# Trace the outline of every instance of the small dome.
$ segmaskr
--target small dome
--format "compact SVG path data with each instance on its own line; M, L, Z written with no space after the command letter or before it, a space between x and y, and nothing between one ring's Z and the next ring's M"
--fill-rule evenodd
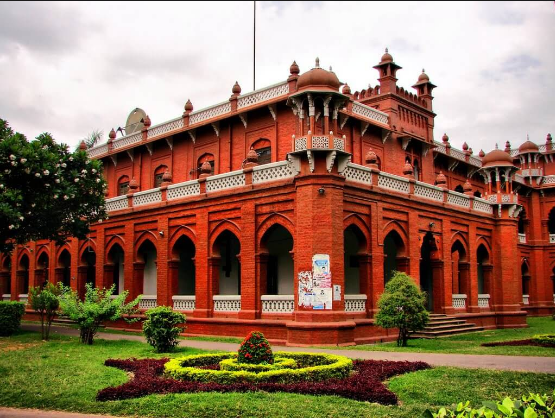
M144 122L143 123L146 128L149 128L151 125L151 120L148 115L144 118Z
M314 87L318 89L322 89L329 90L338 91L341 84L338 78L335 73L328 71L318 66L309 71L304 73L298 78L297 85L298 90L310 88Z
M509 141L506 141L505 147L504 151L506 152L510 152L511 148L511 145Z
M205 161L201 166L200 173L203 174L211 174L212 172L212 168L211 164L207 161Z
M518 148L520 154L527 153L535 152L539 152L539 147L531 141L529 140L519 146L519 150Z
M548 143L548 144L552 142L552 137L550 133L548 133L546 137L546 143Z
M171 182L172 180L172 176L169 171L170 170L166 170L163 175L162 177L162 181L165 182Z
M82 150L82 151L87 149L87 146L84 140L82 140L79 146L79 149Z
M445 132L444 135L442 137L442 141L445 143L449 142L449 138Z
M417 83L425 82L429 82L430 81L429 77L424 71L424 69L422 69L422 73L419 75Z
M388 49L389 48L386 48L384 53L381 58L380 64L393 62L393 58L391 54L389 54Z
M465 142L464 142L462 147L463 151L468 151L469 147L467 143Z
M290 74L293 75L298 75L300 72L300 70L298 65L295 60L293 62L290 67Z
M481 158L485 157L485 153L482 148L479 153L479 157Z
M366 154L365 158L365 162L368 164L377 164L377 160L378 160L376 153L370 148Z
M246 158L247 162L252 163L258 163L258 155L256 151L252 148L251 148L247 154Z
M232 89L232 93L235 95L239 95L241 92L241 88L237 81L236 82Z
M342 90L342 93L346 95L350 95L351 94L351 90L349 86L347 85L349 84L345 84Z
M109 139L112 140L116 138L116 133L114 129L112 128L109 134Z
M445 175L444 175L441 170L440 172L436 177L436 182L435 180L436 185L440 186L446 186L447 184L447 180Z
M192 112L193 110L193 105L189 98L186 103L184 108L186 112Z
M136 179L135 178L131 178L133 179L129 182L129 188L130 190L134 190L138 189L138 183Z
M410 162L406 161L406 162L403 169L403 173L404 175L411 176L413 173L413 168Z
M464 184L463 187L464 192L471 192L472 190L472 185L470 183L468 179L467 179Z
M498 149L495 149L484 156L482 160L483 167L500 166L514 166L513 162L513 158L506 152Z

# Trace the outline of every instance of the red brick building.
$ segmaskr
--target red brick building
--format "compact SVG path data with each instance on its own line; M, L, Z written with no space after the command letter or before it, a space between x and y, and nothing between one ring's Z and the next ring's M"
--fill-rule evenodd
M89 240L73 240L60 247L50 242L30 243L1 258L0 289L5 299L24 299L29 285L62 281L81 291L86 282L129 290L131 297L143 294L142 308L165 304L186 312L188 333L244 336L251 329L261 330L272 340L294 344L353 344L388 338L387 332L374 325L377 300L393 270L408 272L427 293L430 312L452 314L488 328L525 326L526 314L545 315L554 309L555 243L555 153L550 134L541 146L528 141L519 147L476 154L465 144L462 151L451 147L445 134L440 142L433 139L434 117L432 91L435 87L425 73L419 75L412 94L397 85L396 73L400 68L387 51L377 66L379 85L355 93L332 72L316 67L302 74L294 62L286 81L243 95L238 84L233 85L231 97L218 105L196 111L189 100L181 117L152 127L147 115L137 132L118 138L113 130L107 143L88 150L92 158L102 159L109 186L107 197L108 221L93 225ZM323 261L317 278L315 257ZM304 281L312 272L314 281Z

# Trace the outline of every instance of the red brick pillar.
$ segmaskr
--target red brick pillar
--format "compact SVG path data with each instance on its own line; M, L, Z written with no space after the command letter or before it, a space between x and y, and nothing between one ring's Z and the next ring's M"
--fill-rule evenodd
M168 224L168 217L160 217L158 220L158 230L164 234L159 236L160 239L156 242L156 260L157 282L157 306L172 306L172 296L170 278L168 270L168 237L169 233Z
M22 270L18 270L16 274L16 282L15 291L16 299L19 300L19 295L24 293L24 284L26 279L28 278L27 271ZM12 295L12 301L14 298L12 293Z
M106 261L105 246L105 241L104 228L99 228L97 225L96 230L96 246L95 250L96 254L96 266L95 264L96 274L95 278L96 280L96 287L100 289L105 288L109 288L113 282L113 275L107 279L104 274L105 274L105 265Z
M477 247L476 240L477 242L476 225L472 224L469 227L469 252L468 256L469 266L467 290L467 312L478 312L481 310L478 306L478 275L477 252Z
M256 269L257 285L259 289L260 296L267 294L267 274L269 254L267 253L260 253L255 256L256 262ZM257 317L261 317L260 316L262 312L262 306L261 299L259 296L256 309L257 311Z
M195 247L195 309L193 313L193 317L202 317L204 318L212 316L212 304L210 287L209 246L209 226L207 209L199 209L196 213L197 224L196 222L197 232Z
M453 290L453 267L451 249L451 222L447 219L442 220L442 241L443 275L443 286L442 303L443 311L447 314L452 314L455 312L453 306L452 298Z
M444 311L445 292L444 269L444 265L443 261L439 260L431 260L430 262L432 271L433 311L435 313L443 313Z
M367 295L366 306L366 311L371 318L373 312L374 306L373 294L372 269L372 255L368 254L361 254L358 256L359 266L359 276L360 292Z
M77 272L76 289L78 294L81 299L83 299L85 295L85 290L86 290L85 286L87 278L87 272L88 268L85 264L85 266L80 266L77 268Z
M259 284L256 279L256 268L255 251L256 247L255 210L255 205L253 200L249 200L241 205L241 246L240 250L241 272L241 309L238 316L242 319L255 319L259 313L256 307L260 305L260 289Z
M168 300L166 304L168 306L173 306L173 296L178 294L179 264L179 260L169 260L167 263L167 269L168 281L167 279L168 287Z
M133 273L132 280L126 280L126 282L131 282L128 289L130 293L130 299L133 300L139 295L143 294L144 276L145 263L138 261L133 263Z

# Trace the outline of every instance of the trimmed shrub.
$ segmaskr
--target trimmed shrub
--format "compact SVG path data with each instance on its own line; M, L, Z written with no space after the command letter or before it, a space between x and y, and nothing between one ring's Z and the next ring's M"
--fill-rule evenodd
M238 363L259 364L273 364L274 360L274 356L269 343L262 333L257 331L252 331L247 336L243 342L242 342L238 352Z
M436 413L426 410L423 415L424 418L477 418L481 417L490 418L521 417L528 418L551 417L555 416L555 390L551 396L535 394L530 393L529 396L523 396L521 400L513 400L508 396L500 402L484 402L482 407L478 409L474 409L469 406L469 402L457 404L454 410L442 408Z
M395 272L393 278L386 284L384 293L380 297L378 304L379 311L376 316L376 324L383 328L398 328L399 332L397 343L398 346L407 346L409 333L422 329L426 326L429 316L425 306L426 300L426 296L416 285L413 279L405 273Z
M555 334L540 334L538 335L534 335L531 340L535 343L542 344L542 345L555 346Z
M226 359L219 362L220 370L233 371L247 371L256 373L268 371L272 370L285 369L292 369L297 368L297 363L294 359L278 357L274 357L274 364L259 364L239 363L237 359L235 358Z
M21 319L25 311L25 304L21 302L13 301L0 301L0 336L9 336L18 331L20 327Z
M41 322L41 336L43 340L48 340L51 326L53 320L59 307L59 296L62 290L61 288L51 283L48 283L43 287L38 286L29 288L29 301L31 308L40 314Z
M278 357L295 360L300 367L296 369L280 369L256 373L242 370L238 371L199 369L198 367L216 363L227 358L235 358L236 353L213 354L184 357L170 360L165 366L166 374L176 379L205 383L211 383L229 384L239 382L264 383L292 383L304 381L314 382L329 379L343 379L349 376L353 367L352 359L342 356L327 354L299 353L277 352Z
M147 320L143 324L143 332L149 344L154 348L156 352L168 352L173 350L178 343L177 335L185 329L184 324L186 320L185 314L173 311L170 307L164 306L160 306L146 311Z

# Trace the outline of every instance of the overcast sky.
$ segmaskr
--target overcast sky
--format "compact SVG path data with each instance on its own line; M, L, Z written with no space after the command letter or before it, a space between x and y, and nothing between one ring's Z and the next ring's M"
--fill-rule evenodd
M515 148L529 136L532 141L542 144L548 132L555 133L555 2L488 3L314 2L257 2L256 69L256 88L286 80L292 60L297 60L302 73L313 67L317 55L323 68L331 66L342 82L348 82L353 91L377 85L377 71L371 67L377 64L386 46L402 69L398 73L398 85L410 89L423 68L437 87L433 104L436 117L435 140L447 131L453 146L460 147L465 140L475 151L503 147L507 139ZM253 89L253 2L145 2L113 2L51 3L0 2L0 117L8 120L13 128L31 138L45 131L52 133L57 141L74 145L94 129L104 130L104 141L112 127L124 126L129 112L137 106L148 112L153 125L180 116L189 97L197 110L228 99L234 82L238 80L244 94Z

